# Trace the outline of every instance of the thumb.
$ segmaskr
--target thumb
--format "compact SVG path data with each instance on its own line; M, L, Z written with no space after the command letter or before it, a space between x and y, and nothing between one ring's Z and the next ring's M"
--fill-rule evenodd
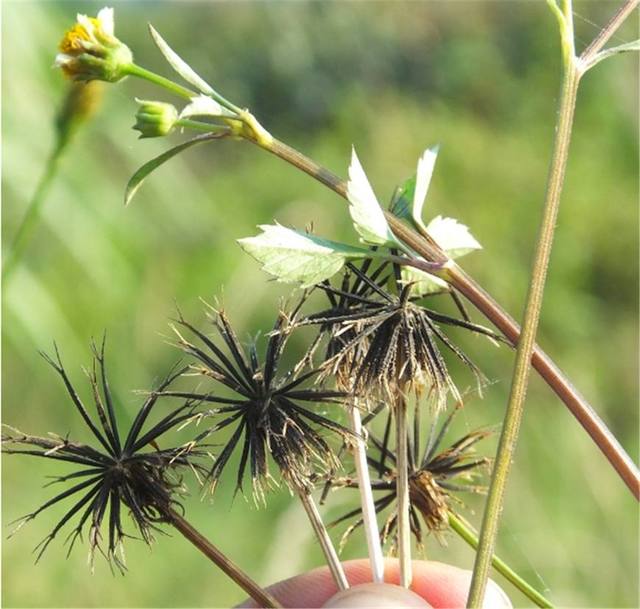
M327 608L341 608L348 609L353 608L382 609L419 608L424 609L433 607L411 590L396 585L390 584L367 583L354 586L331 597L322 607Z

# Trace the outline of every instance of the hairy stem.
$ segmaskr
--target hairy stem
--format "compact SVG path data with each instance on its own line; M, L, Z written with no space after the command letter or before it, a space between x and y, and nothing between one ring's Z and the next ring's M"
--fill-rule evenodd
M522 578L501 559L497 556L493 554L491 563L494 568L499 573L539 607L544 608L553 608L552 603ZM459 517L450 511L449 514L449 526L471 547L476 550L478 546L478 539L472 528Z
M179 532L247 593L261 607L278 608L282 605L270 594L264 590L236 565L222 552L200 533L187 521L179 514L172 509L165 514L169 523L175 527Z
M400 585L406 588L410 588L412 581L410 508L409 486L408 475L409 469L408 464L407 419L407 406L404 396L401 395L394 406L394 412L396 424L396 450L397 460L396 467L397 471L396 482L397 508L398 553L400 568Z
M588 64L591 59L600 51L636 7L640 4L640 0L627 0L613 16L607 24L599 33L582 53L579 59L581 63Z
M345 590L350 587L340 560L315 503L311 495L304 489L299 488L298 495L308 516L326 559L328 567L339 590Z
M357 439L353 450L359 488L363 522L371 568L373 583L380 583L384 582L384 563L372 491L366 454L366 443L362 436L363 430L360 412L355 402L349 406L350 417L352 430Z
M607 427L583 396L575 390L572 384L542 349L536 345L534 349L533 364L540 375L566 405L574 416L588 433L636 498L640 500L640 473L632 460ZM444 279L466 296L473 305L490 320L515 346L520 335L520 327L485 290L456 265L450 261L429 237L420 235L404 224L389 212L384 213L395 235L429 262L441 263L445 266L439 271L435 270L429 271ZM285 143L275 139L266 147L256 141L249 140L309 175L341 196L347 199L347 183L332 172Z
M467 606L475 608L482 606L501 516L508 477L514 457L524 406L545 284L567 161L579 80L579 75L571 55L565 64L553 152L545 197L542 223L539 234L521 331L517 346L512 384L485 508Z

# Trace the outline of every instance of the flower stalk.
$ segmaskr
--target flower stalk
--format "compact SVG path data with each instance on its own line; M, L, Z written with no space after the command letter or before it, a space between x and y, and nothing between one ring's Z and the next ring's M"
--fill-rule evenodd
M282 606L270 593L263 589L245 573L222 552L198 531L175 510L169 510L165 515L169 523L173 526L189 541L250 596L261 607L277 608Z
M320 545L335 583L340 591L348 589L349 585L343 567L316 505L310 493L305 488L299 488L297 492L299 498L306 512L317 539Z
M408 428L407 413L407 405L404 396L400 396L395 405L394 412L396 427L397 476L396 480L397 498L398 553L400 568L400 585L406 588L410 588L412 581L411 542L409 484L408 450L407 433Z
M363 437L363 427L360 412L354 398L354 402L348 407L352 430L356 438L353 452L361 504L364 528L372 574L373 583L384 583L384 562L379 532L376 519L376 514L367 460L366 443Z

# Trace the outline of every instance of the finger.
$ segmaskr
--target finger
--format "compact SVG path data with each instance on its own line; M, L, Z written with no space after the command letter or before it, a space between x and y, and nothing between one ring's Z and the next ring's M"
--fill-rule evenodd
M438 562L413 561L413 590L436 609L443 608L455 609L464 608L471 580L471 571ZM327 567L322 567L272 585L268 589L284 607L297 607L303 609L320 607L338 591ZM348 581L352 586L372 582L369 560L363 559L343 562ZM512 607L507 595L490 579L485 597L484 606L491 609L508 609ZM385 582L399 584L398 560L393 559L385 559ZM239 607L256 607L255 603L248 601Z

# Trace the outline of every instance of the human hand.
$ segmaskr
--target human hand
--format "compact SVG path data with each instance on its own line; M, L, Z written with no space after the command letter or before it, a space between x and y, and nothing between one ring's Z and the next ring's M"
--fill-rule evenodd
M471 579L471 571L434 561L413 561L413 583L411 588L416 595L426 601L424 607L456 609L465 607ZM272 585L267 589L287 608L322 608L338 591L327 567L322 567ZM342 607L408 607L420 605L410 605L401 600L386 599L387 605L382 605L384 599L382 595L374 595L363 588L362 593L351 595L338 605ZM343 562L348 581L352 587L372 582L369 562L363 559ZM502 589L494 581L489 581L483 606L488 609L510 609L512 604ZM399 583L399 570L397 560L387 559L385 563L385 582L395 584ZM239 606L244 608L257 607L252 601L248 601Z

